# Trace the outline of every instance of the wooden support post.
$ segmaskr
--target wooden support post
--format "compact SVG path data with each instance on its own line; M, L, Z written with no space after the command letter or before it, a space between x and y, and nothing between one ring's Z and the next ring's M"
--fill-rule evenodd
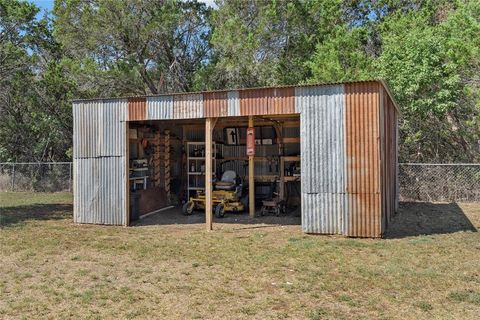
M164 135L165 135L164 146L164 177L165 185L164 185L166 196L167 205L170 205L171 200L170 189L171 176L170 171L170 132L169 130L165 130Z
M249 156L248 158L249 160L248 165L249 171L248 169L249 193L249 216L253 218L255 215L255 196L254 175L254 156ZM249 129L254 127L253 116L249 116L248 121L248 125Z
M152 180L155 187L159 187L160 185L160 177L161 175L160 170L161 166L160 155L161 154L160 149L161 148L160 143L160 133L158 130L155 134L154 142L153 167L153 178Z
M126 136L125 141L125 175L126 179L125 198L125 212L126 216L125 217L124 226L126 227L130 225L130 179L129 181L130 173L130 143L129 139L130 133L130 124L127 120L127 122L125 122L125 132Z
M286 199L285 198L285 183L284 174L285 170L284 161L283 154L284 156L283 141L283 127L278 124L274 126L274 127L274 128L276 132L278 148L279 171L279 176L280 178L278 183L279 189L279 198L282 200Z
M212 153L212 134L214 123L214 119L207 117L205 125L205 192L206 200L205 207L206 223L206 227L207 231L211 231L213 229L212 216Z

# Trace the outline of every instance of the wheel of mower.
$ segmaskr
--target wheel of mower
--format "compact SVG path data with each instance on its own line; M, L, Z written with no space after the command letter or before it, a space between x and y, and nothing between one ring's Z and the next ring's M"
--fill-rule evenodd
M182 208L182 213L185 215L191 215L193 212L194 207L194 203L193 201L189 201L185 203Z
M215 208L215 217L219 218L223 218L225 214L225 206L222 204L218 204Z
M265 211L267 211L265 207L262 207L260 213L261 216L265 216L267 212Z
M249 205L249 198L248 194L246 195L240 199L240 201L244 207L244 210L247 211L248 211Z

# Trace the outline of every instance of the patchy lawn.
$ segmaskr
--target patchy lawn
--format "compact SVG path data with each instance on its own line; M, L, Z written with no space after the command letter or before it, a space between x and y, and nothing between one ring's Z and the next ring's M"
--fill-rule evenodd
M215 224L217 231L206 233L201 223L178 225L142 225L130 228L105 226L73 225L72 220L72 196L67 194L0 193L0 256L1 266L0 289L0 318L94 318L235 319L426 319L436 318L476 319L480 313L480 233L471 230L480 228L480 204L403 204L385 240L351 239L335 236L303 235L298 225L285 226L241 224Z

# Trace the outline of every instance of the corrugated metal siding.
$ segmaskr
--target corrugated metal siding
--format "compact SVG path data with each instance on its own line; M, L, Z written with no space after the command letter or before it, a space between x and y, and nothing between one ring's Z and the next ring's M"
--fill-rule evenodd
M392 215L394 214L396 206L396 196L397 192L396 177L397 148L396 143L397 139L396 134L397 134L396 129L397 124L396 121L396 111L392 101L385 90L382 87L383 109L383 135L382 139L383 145L383 175L382 179L383 183L383 188L382 192L383 198L382 205L383 203L383 212L387 226L390 221Z
M344 114L345 110L344 89L343 85L313 87L297 88L295 93L297 110L301 110L300 120L301 146L301 166L302 178L301 182L302 196L302 226L305 231L311 233L326 233L330 234L341 233L343 229L343 217L346 211L345 192L345 161Z
M205 117L224 117L228 116L228 101L227 92L211 92L209 93L205 93L203 94L205 113Z
M147 115L147 120L166 120L173 119L173 96L159 96L155 97L146 97Z
M300 118L302 143L301 141L302 173L308 179L302 179L302 192L311 193L345 193L345 162L344 113L345 109L344 88L341 84L328 87L318 87L298 88L296 92L296 104L300 106L302 112Z
M397 143L397 113L389 96L383 90L382 113L379 104L381 85L378 81L344 84L300 87L255 89L212 93L186 94L143 98L79 101L74 103L74 218L77 223L124 224L127 193L126 189L125 120L181 119L202 118L206 116L234 116L301 113L302 197L302 223L305 233L343 233L350 236L377 237L382 233L382 211L387 220L394 210L398 189L396 185ZM277 152L277 146L257 146L257 152L259 156ZM245 156L244 146L230 148L225 154ZM257 161L255 171L267 174L264 163ZM188 133L200 139L205 131L200 128L198 132ZM296 131L285 128L284 132L295 135Z
M125 215L126 179L125 175L126 169L125 157L126 147L126 121L128 114L128 99L109 99L80 102L73 105L74 123L73 141L74 157L73 161L74 171L74 222L81 223L112 224L121 225L125 223Z
M345 114L346 138L346 189L348 194L349 208L347 215L347 236L377 237L381 235L380 226L381 222L380 187L380 138L379 91L380 87L378 82L364 82L364 83L345 84L346 104Z
M353 237L381 237L380 193L362 193L354 194L350 193L346 195L348 210L345 219L345 235Z
M341 234L343 231L343 221L347 208L345 198L346 195L342 193L318 193L310 194L302 192L302 228L304 232L309 233L332 234Z
M114 99L108 100L98 100L87 102L79 102L73 104L73 154L74 158L82 158L112 156L120 156L124 155L125 145L125 123L127 108L127 100L123 99L120 100Z
M290 114L295 113L295 88L291 87L286 88L271 88L263 89L241 90L239 95L240 99L240 113L242 116L251 115L286 114Z
M138 98L129 98L128 101L129 118L127 119L130 121L137 121L146 120L146 98L142 97Z
M99 158L74 159L74 222L79 223L107 224L114 225L124 225L126 214L125 210L126 206L126 168L125 157L103 157Z
M239 92L237 91L230 91L227 93L228 105L228 116L240 116L240 105Z
M185 119L200 118L204 118L204 114L203 95L201 94L184 94L180 95L175 95L173 101L174 108L173 119Z

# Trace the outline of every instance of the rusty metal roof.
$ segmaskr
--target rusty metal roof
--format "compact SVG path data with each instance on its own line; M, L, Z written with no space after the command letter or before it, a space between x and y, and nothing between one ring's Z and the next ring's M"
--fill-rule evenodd
M385 88L393 103L398 112L400 113L400 109L392 94L390 89L386 81L382 79L370 79L368 80L347 81L343 82L329 82L308 84L292 85L266 86L262 87L240 88L236 88L213 90L198 91L188 92L179 92L158 94L144 95L118 96L120 97L101 97L97 98L77 99L72 99L72 102L83 101L89 101L111 99L144 98L149 97L170 96L190 94L201 94L205 93L210 94L223 92L236 91L258 90L273 89L290 88L303 87L324 86L344 84L366 83L371 82L379 82Z

